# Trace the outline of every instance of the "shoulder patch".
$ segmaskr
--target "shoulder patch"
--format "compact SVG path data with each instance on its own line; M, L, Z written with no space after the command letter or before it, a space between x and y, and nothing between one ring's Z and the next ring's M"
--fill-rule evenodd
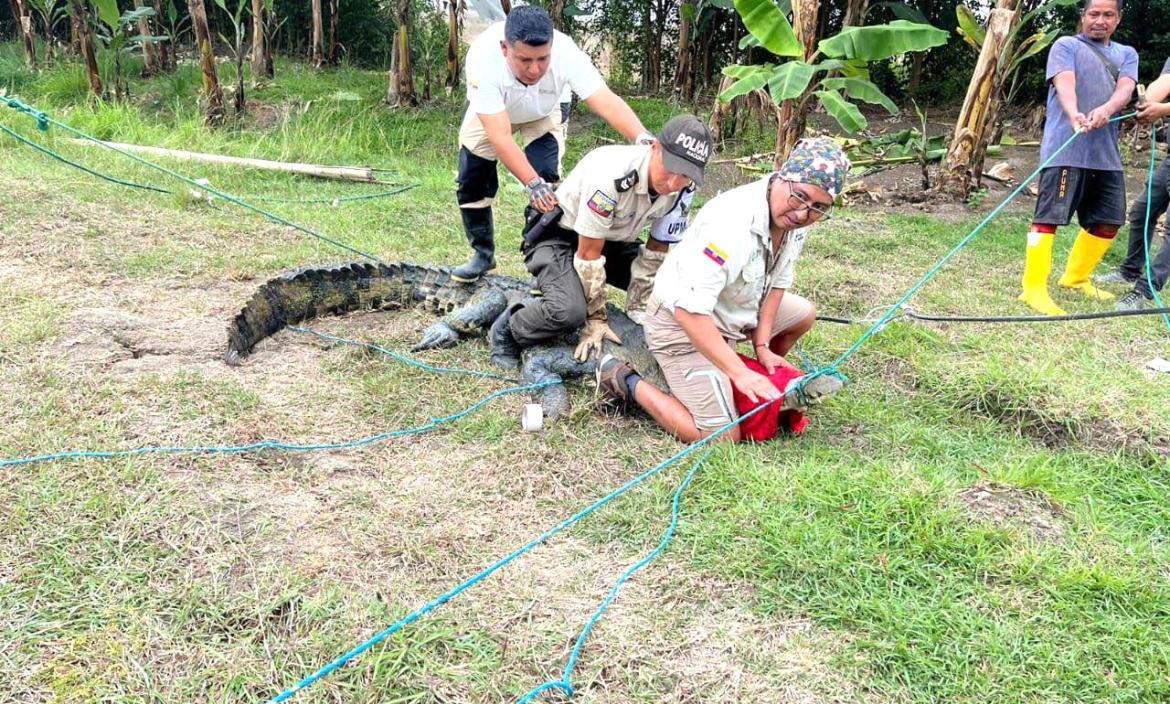
M588 199L587 207L601 217L606 218L610 218L613 214L616 207L617 201L603 192L602 190L598 190Z
M629 172L620 178L614 180L614 184L618 193L623 193L629 190L639 182L640 178L637 169L634 169Z
M702 253L721 267L725 265L728 256L726 252L712 242L709 242Z

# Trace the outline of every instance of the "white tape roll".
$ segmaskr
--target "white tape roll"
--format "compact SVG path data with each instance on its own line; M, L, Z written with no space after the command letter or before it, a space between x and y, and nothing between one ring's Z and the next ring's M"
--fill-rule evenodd
M537 404L525 404L522 413L521 421L522 427L525 432L536 432L541 430L543 426L543 409L541 405Z

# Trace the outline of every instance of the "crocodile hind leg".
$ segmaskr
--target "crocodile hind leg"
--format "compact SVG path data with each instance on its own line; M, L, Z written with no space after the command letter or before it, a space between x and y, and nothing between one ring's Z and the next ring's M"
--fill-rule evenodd
M565 378L578 378L593 374L596 364L595 359L579 363L573 356L574 346L566 345L533 347L525 351L522 369L522 383L533 384L544 382L556 382L537 391L533 399L543 407L545 417L551 421L567 414L570 409L569 393L562 382Z
M503 291L495 288L485 288L473 295L467 304L448 313L444 318L425 329L422 338L410 351L417 351L454 347L462 338L480 334L503 312L507 305L507 297Z

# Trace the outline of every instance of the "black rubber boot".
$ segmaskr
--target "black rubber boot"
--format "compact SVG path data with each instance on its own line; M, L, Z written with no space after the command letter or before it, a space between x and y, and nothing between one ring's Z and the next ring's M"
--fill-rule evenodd
M492 208L460 208L463 223L469 243L474 251L468 262L452 270L452 279L465 283L475 282L485 273L495 268L496 264L494 257L494 233Z
M493 323L489 331L490 359L493 364L508 370L514 370L519 368L519 360L522 349L513 336L510 325L510 320L513 313L523 307L523 303L517 303L510 306L501 313Z

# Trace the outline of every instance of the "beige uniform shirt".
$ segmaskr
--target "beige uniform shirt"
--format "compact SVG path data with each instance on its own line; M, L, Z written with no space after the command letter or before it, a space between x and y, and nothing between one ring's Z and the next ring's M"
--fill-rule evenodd
M678 193L650 198L648 172L652 149L650 145L611 145L595 149L584 156L557 189L556 194L563 211L559 224L583 237L623 242L637 241L644 225L662 218L678 204L684 194Z
M673 312L678 306L693 314L710 315L723 335L730 339L744 339L746 331L756 327L760 308L767 291L773 288L787 290L793 283L795 264L801 253L808 233L808 227L789 231L776 257L771 254L770 215L767 199L768 176L757 181L728 191L705 204L683 236L682 241L669 252L655 279L653 296Z

